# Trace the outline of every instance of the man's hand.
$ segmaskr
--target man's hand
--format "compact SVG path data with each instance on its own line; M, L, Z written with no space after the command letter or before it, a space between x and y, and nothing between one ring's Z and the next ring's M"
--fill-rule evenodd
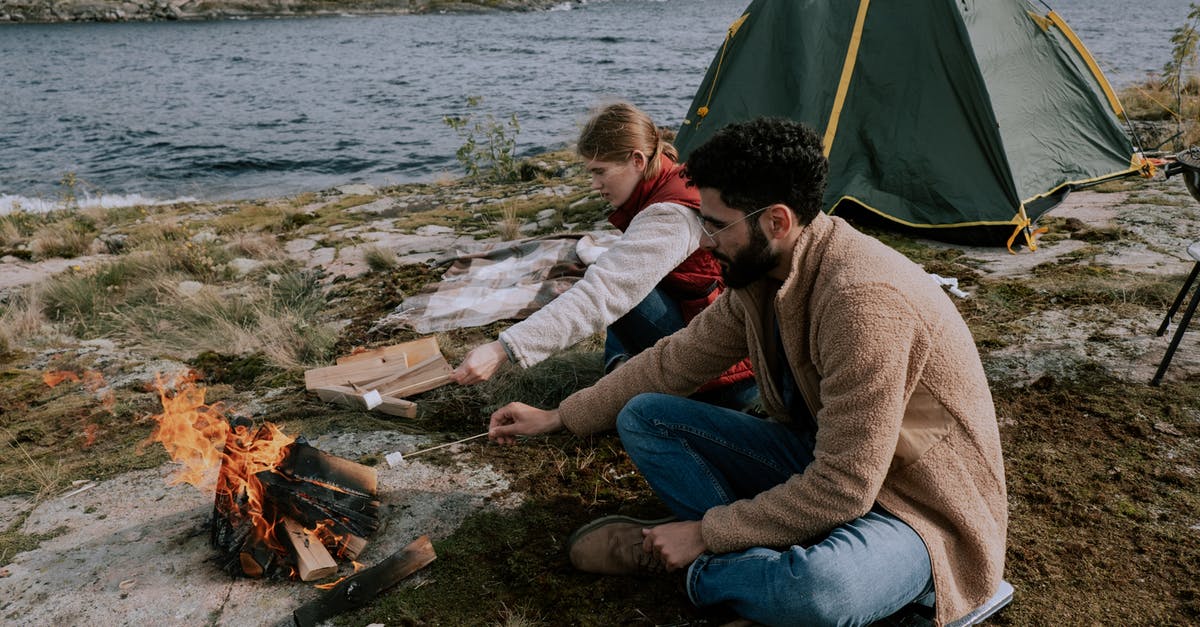
M558 430L563 426L558 410L542 410L520 403L513 402L499 409L491 416L488 435L489 439L500 444L515 444L517 435L533 435L546 433Z
M487 380L495 374L502 364L508 361L508 357L501 343L497 340L477 347L469 352L460 365L451 374L452 380L461 385L471 385Z
M701 531L700 521L684 521L663 524L647 529L643 529L643 550L658 555L666 565L668 572L688 567L698 557L707 550Z

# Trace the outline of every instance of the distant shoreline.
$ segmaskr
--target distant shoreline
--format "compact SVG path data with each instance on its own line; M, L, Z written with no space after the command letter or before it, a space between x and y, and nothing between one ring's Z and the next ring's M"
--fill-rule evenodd
M429 0L0 0L0 24L41 24L91 22L193 21L293 17L313 17L347 15L390 15L444 13L473 13L495 11L538 11L582 0L469 0L451 1Z

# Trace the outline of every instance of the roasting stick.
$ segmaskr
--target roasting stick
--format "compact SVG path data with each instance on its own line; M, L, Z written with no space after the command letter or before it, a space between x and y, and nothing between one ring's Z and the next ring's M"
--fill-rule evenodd
M462 439L415 451L407 454L407 457L411 458L416 455L439 449L487 436L489 432L484 432L479 434L467 437ZM406 455L405 455L398 451L387 454L385 457L389 465L394 467L404 462Z

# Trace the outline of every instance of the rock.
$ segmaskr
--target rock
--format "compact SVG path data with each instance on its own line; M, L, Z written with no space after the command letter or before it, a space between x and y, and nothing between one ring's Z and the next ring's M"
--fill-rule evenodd
M553 209L544 209L546 210L539 211L536 215L536 220L540 222L553 219L557 215L557 210Z
M416 229L415 234L422 236L433 236L454 234L455 230L450 227L439 225L425 225Z
M344 195L374 195L378 192L374 187L366 184L348 184L333 188L338 192Z
M317 245L316 241L306 238L289 240L284 247L285 251L290 255L297 255L314 249Z
M240 257L232 260L228 264L234 271L236 276L239 278L243 277L260 268L263 267L264 263L254 259Z
M527 223L520 226L518 230L521 234L526 235L530 235L534 233L540 229L540 225L536 223Z
M214 242L218 240L218 235L212 230L205 229L199 232L190 238L190 241L196 244L201 244Z
M190 280L186 280L181 282L176 286L176 290L179 295L185 297L193 297L200 293L204 289L205 285L201 282Z
M367 204L355 206L346 210L346 213L363 213L380 214L396 208L396 204L393 199L385 197Z

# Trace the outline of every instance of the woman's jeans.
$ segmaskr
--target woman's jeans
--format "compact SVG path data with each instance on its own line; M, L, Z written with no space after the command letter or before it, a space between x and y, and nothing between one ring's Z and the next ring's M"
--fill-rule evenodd
M933 606L931 563L922 539L904 523L877 506L864 516L839 526L810 546L793 546L783 551L759 547L726 554L702 554L687 571L687 593L697 607L725 604L743 618L770 625L859 625L888 617L914 601ZM793 431L789 426L689 399L661 394L642 394L631 400L618 416L617 428L624 447L658 496L683 520L699 520L709 508L751 498L803 472L813 459L814 433Z
M608 327L604 349L605 373L609 372L626 360L653 346L658 340L672 334L686 326L678 302L667 294L662 288L656 286L647 297L631 310ZM724 407L741 410L751 407L758 399L757 388L753 379L748 379L699 394L693 398Z

